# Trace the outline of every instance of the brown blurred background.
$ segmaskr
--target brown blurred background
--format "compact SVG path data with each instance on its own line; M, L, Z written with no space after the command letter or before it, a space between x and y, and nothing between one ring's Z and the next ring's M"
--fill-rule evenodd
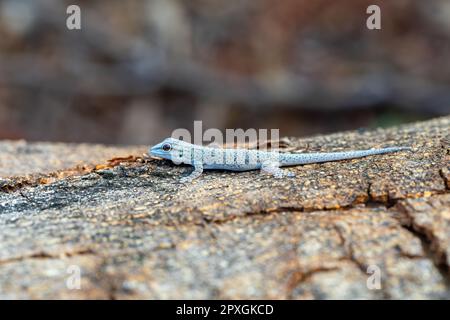
M209 0L172 1L168 0L96 0L74 1L50 0L0 0L0 139L14 139L135 144L150 144L170 135L175 128L192 128L194 120L203 120L204 128L279 128L281 135L302 135L368 127L385 126L450 114L450 0L281 0L243 0L239 1ZM69 4L78 4L82 11L82 31L71 31L66 28L66 9ZM366 28L366 8L372 4L380 5L382 12L382 31L371 31Z

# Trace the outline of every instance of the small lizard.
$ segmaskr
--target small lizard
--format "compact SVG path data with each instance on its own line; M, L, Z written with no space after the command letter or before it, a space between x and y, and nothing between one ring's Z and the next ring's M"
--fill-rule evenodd
M192 144L173 138L168 138L148 150L150 155L170 160L177 164L187 164L195 167L193 171L189 176L180 179L182 183L189 182L198 177L202 174L204 169L213 169L237 171L262 170L278 178L286 176L293 177L293 173L287 170L280 169L280 167L344 160L395 152L406 150L412 150L408 147L394 147L377 149L324 153L282 153L275 151L266 151L242 149L227 149L201 146Z

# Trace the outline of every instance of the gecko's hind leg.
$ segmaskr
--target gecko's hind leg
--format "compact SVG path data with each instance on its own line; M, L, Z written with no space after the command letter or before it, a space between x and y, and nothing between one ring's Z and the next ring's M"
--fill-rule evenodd
M267 162L262 164L261 169L261 170L270 174L277 178L290 177L294 177L295 175L294 173L287 170L282 170L277 162Z
M195 163L194 165L194 169L189 176L184 177L180 179L180 182L183 183L187 183L191 182L195 179L199 177L203 172L203 165L200 163Z

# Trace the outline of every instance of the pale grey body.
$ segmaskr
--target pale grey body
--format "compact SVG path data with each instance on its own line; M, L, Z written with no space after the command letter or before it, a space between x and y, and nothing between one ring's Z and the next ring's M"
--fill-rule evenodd
M262 170L272 174L276 177L280 178L284 176L293 176L292 173L286 170L281 170L280 167L287 166L294 166L306 164L327 162L358 158L374 155L396 152L411 149L407 147L396 147L377 149L324 153L284 153L242 149L226 149L206 147L190 144L186 142L172 138L169 138L151 148L149 153L155 156L170 160L178 164L186 164L194 166L194 170L191 175L182 179L182 182L190 181L200 176L204 169L216 169L236 171Z

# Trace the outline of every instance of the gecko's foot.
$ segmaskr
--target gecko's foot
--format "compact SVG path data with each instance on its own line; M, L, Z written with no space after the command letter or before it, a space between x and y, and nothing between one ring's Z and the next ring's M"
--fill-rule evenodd
M179 180L180 183L184 184L191 183L193 180L194 179L189 176L185 177L184 177Z
M280 168L278 163L274 162L267 162L262 164L261 170L268 173L272 175L276 178L290 177L294 177L295 175L294 173L287 170L283 170Z
M199 177L200 177L201 174L197 172L194 171L194 172L187 176L183 177L179 180L181 184L182 183L184 184L188 183L192 183L191 182Z
M282 178L287 177L291 178L296 176L295 175L293 172L286 170L280 170L275 173L272 175L276 178Z
M296 176L295 173L294 173L290 171L284 171L284 172L286 176L287 177L292 178Z
M284 178L283 177L283 173L279 172L272 174L272 176L278 179Z
M296 176L295 175L293 172L286 170L277 169L272 171L264 170L266 172L270 174L274 177L278 179L285 178L283 177L287 177L291 178Z

